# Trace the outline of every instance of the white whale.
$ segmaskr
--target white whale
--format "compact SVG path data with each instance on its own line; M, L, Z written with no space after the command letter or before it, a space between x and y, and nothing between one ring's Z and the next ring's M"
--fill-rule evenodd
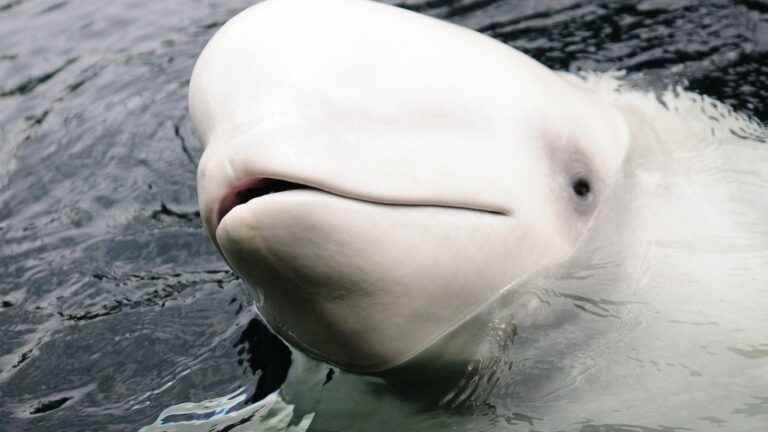
M346 369L364 372L381 371L401 364L466 319L509 284L542 267L563 260L572 253L619 168L629 142L628 130L618 112L608 103L585 92L519 52L469 30L389 6L366 1L329 0L319 1L273 0L255 6L232 19L211 40L196 63L190 88L190 106L193 122L206 148L198 169L199 201L206 229L231 265L262 294L261 312L282 337L309 353ZM278 179L310 187L251 198L271 184L261 179ZM244 201L230 210L238 192Z
M614 423L716 427L734 416L743 422L731 430L756 430L765 417L740 415L768 394L767 282L768 278L768 155L765 128L715 102L678 91L656 95L624 88L612 77L577 78L552 71L514 49L472 31L397 8L362 0L267 0L239 14L218 31L199 57L190 83L190 112L205 150L198 171L199 200L204 227L229 264L256 290L258 310L276 333L304 354L350 372L372 375L417 391L431 387L447 406L470 400L492 403L500 412L522 413L553 428ZM440 371L457 367L462 376L467 364L474 365L452 392Z

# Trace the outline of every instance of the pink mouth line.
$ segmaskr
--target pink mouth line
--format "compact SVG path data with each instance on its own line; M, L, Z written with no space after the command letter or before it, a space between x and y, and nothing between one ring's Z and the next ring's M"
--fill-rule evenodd
M217 225L232 209L253 199L270 194L284 191L309 188L309 186L271 178L256 177L242 182L234 186L220 201L217 221Z
M482 208L457 204L431 203L427 199L424 203L406 202L398 202L398 200L376 200L340 194L311 186L273 178L255 177L235 184L220 202L216 222L217 227L223 219L232 209L253 199L274 193L300 189L308 189L321 190L332 195L349 198L371 203L402 206L419 206L442 207L481 212L497 215L513 215L514 213L498 209Z

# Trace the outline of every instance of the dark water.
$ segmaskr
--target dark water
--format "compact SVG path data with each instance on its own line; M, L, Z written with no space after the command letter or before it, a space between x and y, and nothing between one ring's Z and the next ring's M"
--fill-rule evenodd
M190 129L186 103L188 81L195 58L211 35L229 18L254 2L250 1L122 1L118 2L4 0L0 8L0 338L0 431L126 431L152 423L163 409L182 402L204 400L247 387L255 400L279 386L288 364L288 351L255 320L248 292L221 260L202 232L195 195L195 164L202 150ZM471 27L515 46L554 69L643 72L661 86L684 83L687 88L721 100L768 123L768 1L570 1L408 0L392 3Z

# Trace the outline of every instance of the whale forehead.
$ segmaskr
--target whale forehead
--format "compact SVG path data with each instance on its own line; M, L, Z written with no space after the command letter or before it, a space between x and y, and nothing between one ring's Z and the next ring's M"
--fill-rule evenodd
M573 93L561 79L542 65L503 44L466 29L403 10L371 2L334 0L318 2L304 2L292 0L272 0L254 6L233 18L210 41L197 62L191 82L190 105L195 124L206 144L215 133L223 140L268 122L291 119L323 121L345 119L350 122L385 124L397 127L414 123L439 125L459 119L488 123L512 120L530 122L532 114L540 115L555 96L565 100Z

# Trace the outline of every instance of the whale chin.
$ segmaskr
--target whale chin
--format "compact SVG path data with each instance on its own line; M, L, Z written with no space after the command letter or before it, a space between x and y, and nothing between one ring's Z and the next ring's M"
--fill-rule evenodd
M470 209L427 206L407 206L365 202L311 189L294 189L258 197L235 207L223 218L215 234L225 258L261 295L261 309L268 322L281 336L310 354L349 370L369 372L391 368L419 352L447 330L457 325L518 275L538 266L542 256L552 257L551 248L537 258L535 251L527 255L529 259L508 264L504 273L484 271L489 262L481 251L498 256L508 256L513 245L527 243L514 237L522 234L513 227L518 223L513 217Z

